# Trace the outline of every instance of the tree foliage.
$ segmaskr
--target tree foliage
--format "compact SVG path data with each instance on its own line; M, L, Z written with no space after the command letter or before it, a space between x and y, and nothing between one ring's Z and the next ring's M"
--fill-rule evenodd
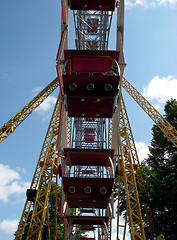
M144 207L144 203L150 204L154 218L157 234L163 233L166 240L177 240L177 149L172 143L158 127L155 124L152 129L152 138L151 145L149 148L150 153L147 159L142 162L141 167L147 190L148 194L148 198L144 199L140 198L140 202L141 206L144 225L146 235L146 239L151 239L148 223L145 214ZM171 125L177 129L177 100L172 99L166 102L165 109L164 107L165 114L164 116ZM120 207L120 214L124 215L127 208L126 204L125 193L125 188L122 180L120 183L120 194L119 198L120 202L119 209ZM114 196L117 200L117 194L118 182L116 182L114 189ZM140 197L140 191L139 194Z
M149 200L151 204L153 215L154 213L155 224L157 229L157 233L163 233L166 239L173 240L177 239L177 149L171 142L162 132L155 124L152 129L152 133L153 137L149 149L150 153L148 159L142 164L142 168L146 185L149 195ZM167 101L164 109L165 113L165 117L169 123L177 129L177 101L173 99L169 100L171 101Z

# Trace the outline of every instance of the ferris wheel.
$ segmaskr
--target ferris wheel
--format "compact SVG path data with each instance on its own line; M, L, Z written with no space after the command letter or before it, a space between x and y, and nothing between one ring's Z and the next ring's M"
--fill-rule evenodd
M46 135L30 187L27 191L27 197L15 239L22 239L26 226L28 226L27 239L42 239L44 221L48 221L48 239L51 239L50 232L48 200L51 188L51 182L54 181L61 186L61 199L60 214L63 218L63 240L86 239L111 240L112 226L112 220L117 216L117 240L120 239L120 229L124 231L123 239L125 239L125 234L128 230L131 240L146 240L143 223L141 207L144 207L152 240L157 235L150 206L146 200L148 196L139 161L122 93L122 86L173 143L177 147L177 132L157 111L123 76L124 70L126 66L123 47L124 23L124 0L117 1L113 0L61 0L61 37L56 58L56 66L57 78L55 79L0 129L0 141L1 143L59 86L59 94ZM122 185L125 190L125 196L127 209L125 213L125 224L120 224L119 214L120 190ZM111 27L116 27L116 50L109 50L108 46ZM73 19L76 35L75 39L69 39L68 33L69 27L69 11L73 11ZM68 40L75 41L76 49L68 49ZM112 26L113 16L117 11L117 26ZM55 224L55 239L57 239L57 213L56 211ZM118 192L114 192L114 184L117 184ZM114 204L114 194L119 200ZM83 232L87 232L88 236L83 237Z

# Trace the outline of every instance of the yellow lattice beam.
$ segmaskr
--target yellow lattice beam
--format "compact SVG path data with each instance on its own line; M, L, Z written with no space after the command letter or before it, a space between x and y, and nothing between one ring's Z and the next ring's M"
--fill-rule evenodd
M154 122L162 131L171 142L177 147L177 131L162 115L146 100L131 84L123 77L122 81L122 85L123 87L129 94L138 104L146 113Z
M123 110L121 106L120 112L119 127L119 139L120 153L119 166L121 170L123 173L123 178L125 189L126 200L127 206L127 213L129 221L129 226L130 230L131 240L139 239L144 240L146 239L145 236L140 206L138 193L135 176L131 154L129 138L127 132L126 123Z
M48 144L48 149L46 153L44 164L41 175L39 183L38 189L34 206L28 231L27 239L41 239L42 235L42 232L46 215L48 206L48 199L50 191L52 178L53 177L54 169L58 169L59 160L57 156L58 148L58 134L57 134L60 130L60 125L62 116L61 115L63 105L61 97L59 97L59 99L56 112L52 126L52 131Z
M0 128L0 143L1 143L23 122L38 106L58 87L58 78L55 78L52 82L37 95L23 108L13 117Z
M136 173L136 177L139 189L140 192L143 193L147 193L147 192L143 176L141 169L139 160L135 144L131 128L128 116L123 98L122 96L121 98L121 103L122 111L124 116L126 127L127 135L128 133L129 143L130 149L133 162L137 166ZM151 239L153 240L156 235L156 230L155 226L154 221L151 210L150 205L146 203L142 204L144 205L146 215L148 222L149 227L151 235Z

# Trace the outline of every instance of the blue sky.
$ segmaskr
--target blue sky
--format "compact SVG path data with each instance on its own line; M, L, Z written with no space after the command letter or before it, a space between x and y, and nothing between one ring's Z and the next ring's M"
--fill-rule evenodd
M56 77L55 62L60 36L60 1L37 0L0 0L0 81L1 85L0 104L0 127L20 110L23 106L29 102L38 91L46 86ZM124 76L141 93L163 114L163 107L166 100L177 96L176 92L177 86L177 13L177 0L128 0L124 2L126 7L125 14L124 52L127 65ZM9 137L0 145L0 240L8 240L13 238L12 235L16 228L24 206L26 188L30 184L41 149L47 129L54 104L58 93L58 88L44 103L41 107L37 110ZM151 130L153 122L127 94L123 92L125 101L140 159L147 156L147 147L150 143L151 139ZM116 21L114 18L109 45L109 49L115 49L115 35ZM74 48L74 32L72 26L73 19L70 13L70 39L69 44L70 48Z

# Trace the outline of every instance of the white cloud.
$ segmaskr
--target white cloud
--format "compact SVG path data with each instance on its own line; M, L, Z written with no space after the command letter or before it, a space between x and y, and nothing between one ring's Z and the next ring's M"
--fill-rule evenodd
M145 159L148 157L149 151L148 146L143 142L135 142L136 147L140 163Z
M131 0L126 0L125 2L125 6L126 8L130 8L133 7L133 4Z
M149 6L148 5L148 4L147 0L136 0L135 3L135 5L139 5L145 7Z
M34 96L36 95L41 91L42 91L43 88L41 87L37 87L33 89L32 92Z
M157 0L158 4L161 5L165 5L169 4L174 5L176 2L177 4L177 0Z
M11 195L16 194L20 194L25 193L26 189L29 188L30 184L31 183L27 182L21 181L21 177L20 177L19 173L12 169L7 165L0 164L0 200L5 201L3 202L8 202L10 194Z
M154 107L156 110L161 110L161 106L159 104L155 104Z
M26 170L25 169L20 167L16 167L17 172L20 172L24 174L26 173Z
M151 7L166 6L171 6L173 7L177 2L177 0L125 0L125 7L127 8L131 8L136 6L140 6L145 8L149 7L153 6Z
M159 103L164 103L172 98L177 98L177 91L176 93L177 85L177 79L171 76L160 78L159 76L155 76L143 90L143 96L148 100L155 100Z
M43 120L45 120L49 118L50 116L50 111L53 109L57 99L56 97L49 95L51 96L49 96L40 104L36 110L36 113L37 111L40 115L44 116ZM42 87L37 87L33 89L32 92L34 96L38 94L42 89Z
M14 234L17 229L18 225L18 220L16 219L8 220L10 219L5 219L1 222L0 223L0 230L8 234Z
M125 3L125 7L127 8L131 8L139 5L140 6L144 7L148 7L148 3L147 0L126 0Z
M48 98L44 100L44 102L37 108L37 112L38 111L41 113L45 113L52 109L53 109L54 106L56 102L57 98L53 96L48 96Z
M9 169L11 168L7 165L0 164L0 184L1 184L5 185L14 180L18 180L20 179L20 175L15 171L11 169Z

